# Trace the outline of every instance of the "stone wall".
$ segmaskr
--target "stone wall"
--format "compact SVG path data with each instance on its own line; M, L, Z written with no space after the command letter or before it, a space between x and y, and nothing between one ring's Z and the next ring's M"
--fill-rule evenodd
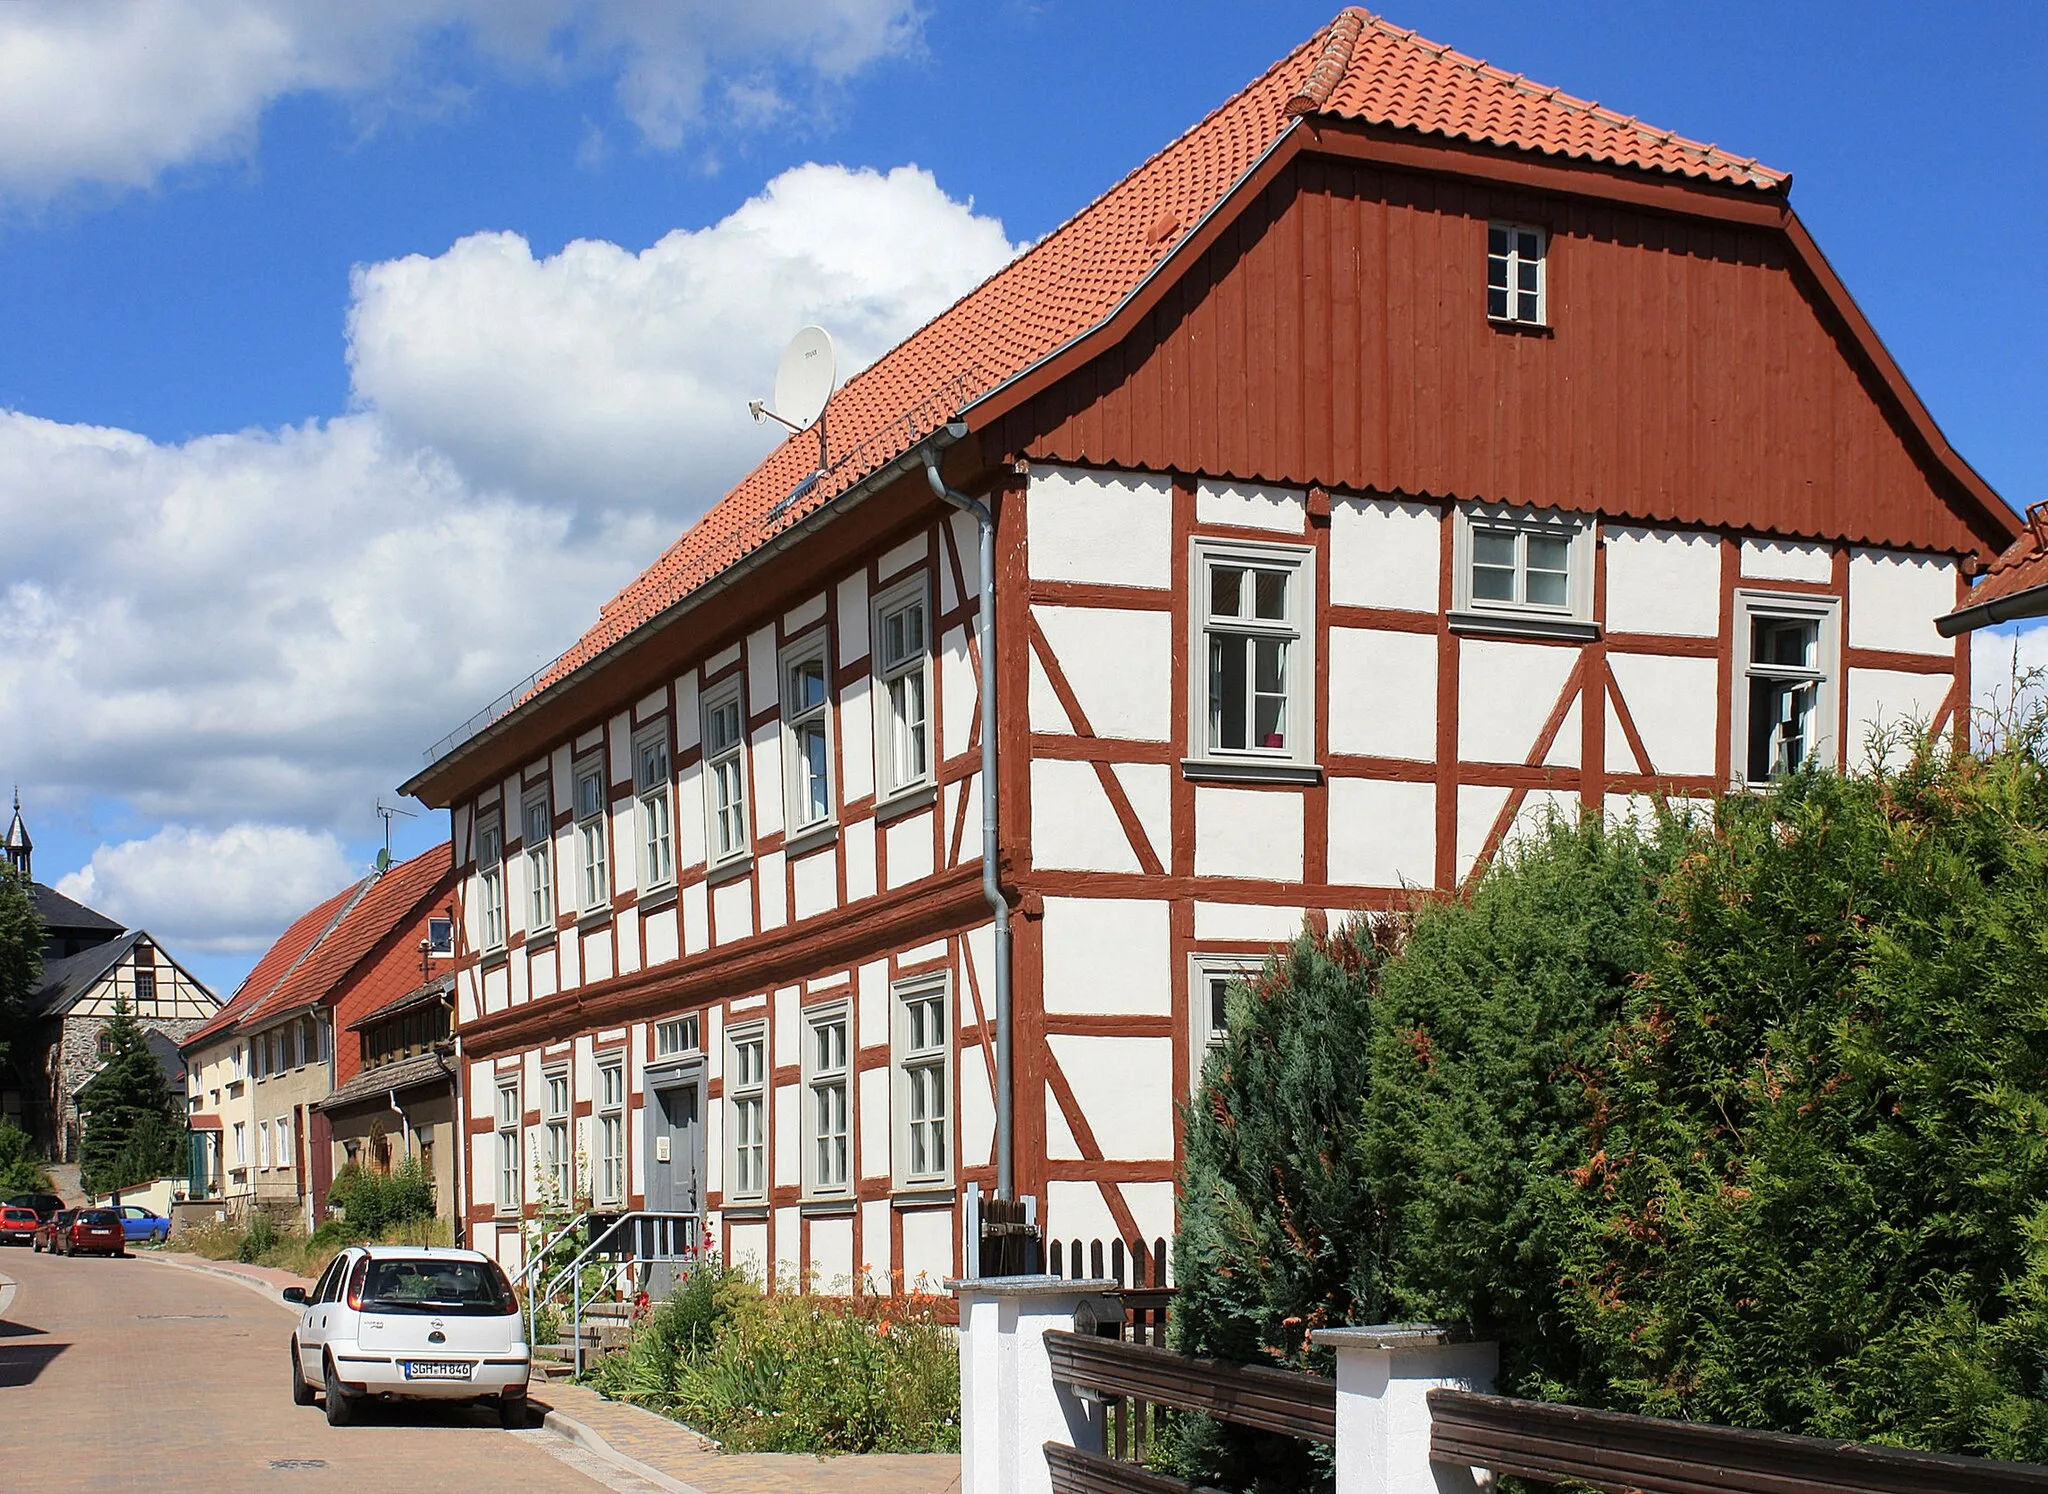
M58 1118L53 1135L43 1138L51 1146L53 1161L70 1162L77 1160L80 1138L80 1121L70 1097L86 1082L99 1065L98 1038L108 1025L108 1018L94 1015L81 1015L62 1018L56 1040L46 1048L44 1071L49 1080L48 1113ZM206 1019L137 1017L138 1024L146 1031L160 1032L179 1042L200 1028ZM183 1098L174 1074L165 1075L175 1100L182 1104Z

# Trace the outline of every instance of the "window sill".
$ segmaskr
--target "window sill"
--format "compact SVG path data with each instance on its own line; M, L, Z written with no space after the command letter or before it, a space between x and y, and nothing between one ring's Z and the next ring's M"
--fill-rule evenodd
M890 1199L891 1207L898 1210L913 1210L951 1207L955 1199L954 1189L950 1183L905 1185L892 1192Z
M1512 318L1489 315L1487 321L1496 332L1549 338L1555 335L1555 328L1548 323L1528 321Z
M483 952L479 961L479 969L489 970L509 963L509 950L503 946Z
M765 1202L745 1202L721 1207L718 1211L725 1222L764 1222L768 1220L771 1210Z
M609 924L612 919L612 910L609 905L584 911L577 916L576 927L579 932L586 932Z
M784 840L783 851L786 859L793 859L836 843L839 836L839 827L835 821L826 821L806 829Z
M1559 615L1499 613L1466 610L1450 612L1448 621L1452 631L1461 634L1491 634L1577 641L1593 641L1600 636L1599 626L1593 622Z
M1272 761L1184 758L1181 764L1183 775L1192 781L1242 782L1310 786L1320 784L1325 776L1319 764Z
M705 878L707 886L716 887L743 878L751 872L754 858L749 853L712 866L708 869Z
M876 824L880 825L931 806L936 800L936 787L930 783L909 789L897 791L889 800L877 802L873 816Z
M678 889L675 883L669 882L658 888L652 890L636 904L637 910L642 917L674 906L678 900Z
M521 947L530 954L552 948L557 942L557 931L551 927L544 931L526 936Z
M856 1200L849 1196L806 1200L800 1206L800 1216L807 1218L830 1217L849 1217L855 1214L858 1206Z

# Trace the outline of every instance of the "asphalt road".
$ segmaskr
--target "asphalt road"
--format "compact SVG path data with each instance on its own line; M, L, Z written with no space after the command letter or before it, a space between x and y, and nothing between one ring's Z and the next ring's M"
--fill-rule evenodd
M567 1440L541 1430L508 1432L498 1427L495 1409L413 1404L367 1405L359 1425L331 1429L318 1406L298 1408L290 1399L288 1349L292 1310L236 1282L140 1258L56 1257L0 1247L0 1277L15 1281L12 1294L0 1279L0 1487L23 1490L134 1490L291 1491L480 1487L590 1494L601 1485L576 1470L585 1461Z

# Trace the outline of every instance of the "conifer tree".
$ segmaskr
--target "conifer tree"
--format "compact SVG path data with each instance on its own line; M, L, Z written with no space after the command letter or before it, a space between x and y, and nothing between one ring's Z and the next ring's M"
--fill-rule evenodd
M82 1185L93 1193L106 1193L168 1175L177 1168L184 1135L166 1077L124 998L118 998L107 1034L108 1055L100 1069L79 1093L78 1104L85 1117L80 1156Z
M0 868L0 1066L13 1060L28 998L41 981L43 930L23 881L11 868Z

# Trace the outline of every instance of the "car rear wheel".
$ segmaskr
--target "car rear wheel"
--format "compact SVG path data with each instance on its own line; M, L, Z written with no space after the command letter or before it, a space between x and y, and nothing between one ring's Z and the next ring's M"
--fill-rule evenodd
M293 1401L296 1406L311 1406L316 1398L315 1390L307 1381L304 1375L298 1343L294 1340L289 1347L291 1366L291 1380Z
M501 1426L507 1430L519 1430L527 1427L530 1419L526 1397L500 1397L498 1404Z
M329 1425L339 1427L349 1425L355 1416L355 1400L343 1391L332 1360L328 1359L325 1364L325 1379L324 1383L326 1419Z

